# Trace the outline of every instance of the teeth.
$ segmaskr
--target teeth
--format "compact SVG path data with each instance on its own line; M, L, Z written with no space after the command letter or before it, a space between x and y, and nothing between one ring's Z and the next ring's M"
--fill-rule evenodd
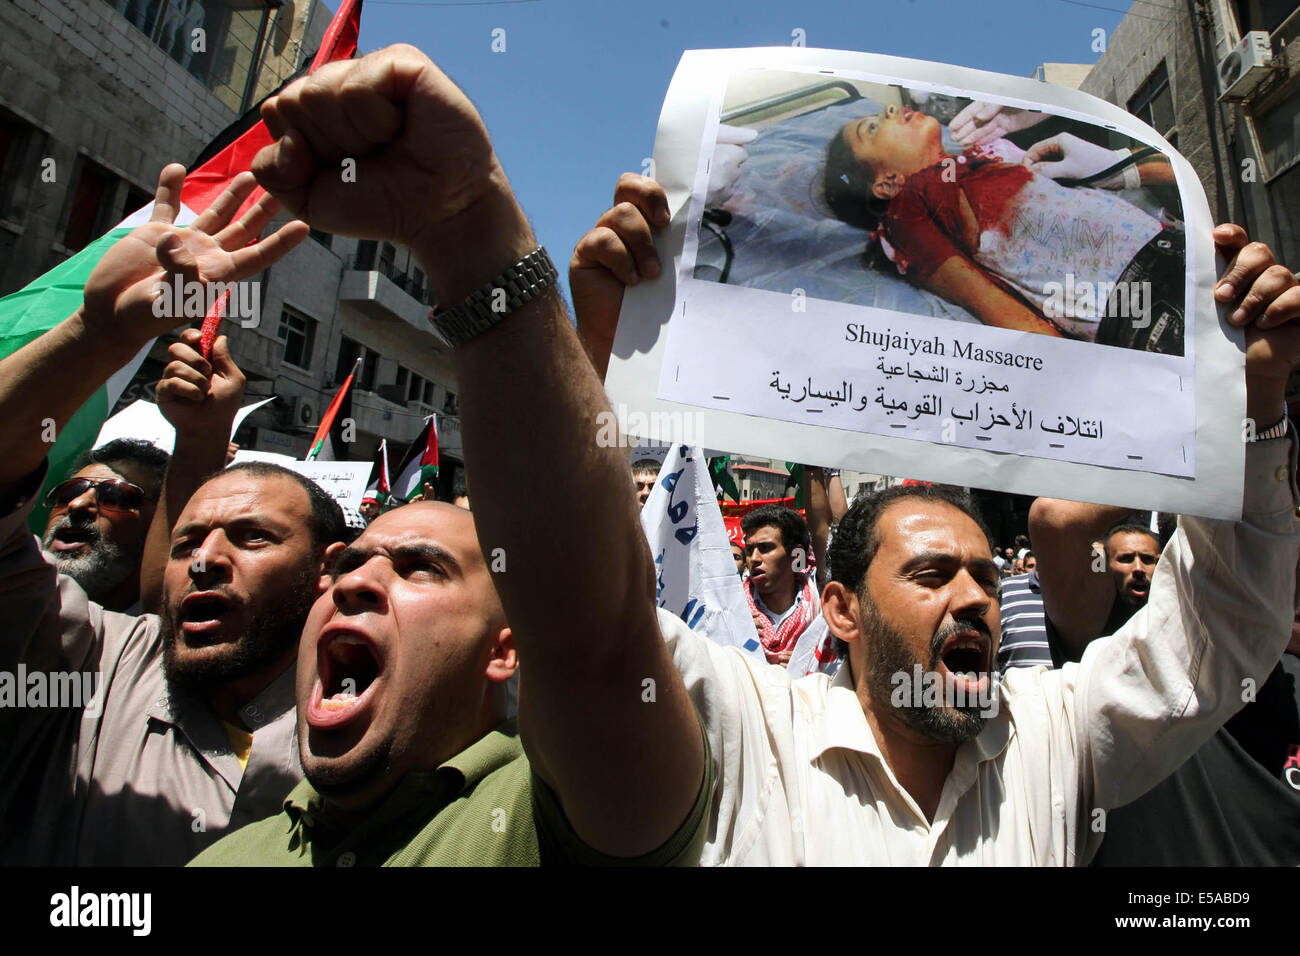
M321 703L324 709L337 710L355 704L357 698L355 694L348 692L341 692L331 697L323 699Z

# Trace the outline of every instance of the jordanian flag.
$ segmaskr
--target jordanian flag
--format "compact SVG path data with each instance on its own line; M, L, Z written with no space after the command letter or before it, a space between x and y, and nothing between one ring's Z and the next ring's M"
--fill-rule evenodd
M62 322L81 305L85 281L106 251L129 232L150 219L153 207L152 201L123 220L116 227L22 289L0 299L0 356L10 355ZM50 465L45 490L64 479L77 455L91 446L106 419L152 347L149 342L75 413L59 432L49 456ZM248 170L256 153L273 140L260 120L189 174L181 193L181 205L175 225L186 227L220 195L239 172ZM355 55L362 0L343 0L310 67ZM29 520L29 526L43 532L46 509L38 507ZM254 190L234 218L241 216L256 202L262 191Z
M350 416L350 389L355 377L361 366L362 360L359 356L352 369L327 409L318 427L310 449L306 457L306 461L323 460L328 461L339 460L331 434L337 419L340 423Z
M373 499L381 505L386 504L390 491L390 483L386 439L382 439L376 452L370 480L362 500Z
M433 481L437 477L439 464L436 424L436 416L430 416L422 433L411 446L399 469L398 476L392 490L393 495L408 502L412 496L422 493L424 483Z

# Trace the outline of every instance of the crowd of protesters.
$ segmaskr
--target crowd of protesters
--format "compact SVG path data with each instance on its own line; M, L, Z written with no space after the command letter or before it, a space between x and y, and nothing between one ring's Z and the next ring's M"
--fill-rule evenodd
M183 168L161 171L152 218L105 256L86 284L83 308L0 364L0 581L5 609L0 671L94 674L95 697L72 707L0 707L0 861L31 864L362 865L469 864L1300 864L1300 539L1292 428L1284 427L1284 382L1300 360L1300 283L1236 226L1213 233L1228 262L1217 293L1246 331L1247 409L1260 434L1247 448L1242 520L1181 519L1164 535L1126 509L1038 498L1023 538L996 548L968 494L946 486L902 485L847 501L833 471L805 468L805 513L769 506L746 513L732 551L761 653L721 646L656 605L655 569L637 514L655 485L657 466L598 443L592 424L608 404L601 384L624 287L661 274L652 237L669 222L667 196L653 180L626 173L610 208L577 244L569 265L575 327L553 283L461 338L453 352L473 495L382 510L366 501L363 526L349 531L338 505L311 481L270 463L227 463L229 431L244 383L221 337L205 358L195 329L172 345L157 400L178 434L172 456L128 440L95 449L45 496L47 418L61 425L140 345L177 324L151 307L159 281L233 282L273 264L308 233L296 219L250 247L282 206L319 229L409 244L443 303L458 303L539 248L473 105L421 52L399 46L324 68L270 98L263 111L275 141L189 229L174 228ZM794 647L810 627L825 628L839 665L806 676L789 671ZM898 693L912 675L940 675L962 700ZM565 463L540 474L524 504L514 476L543 460ZM366 174L339 188L338 157L365 155ZM268 192L237 225L229 222L255 179ZM51 508L43 536L27 530L37 504Z

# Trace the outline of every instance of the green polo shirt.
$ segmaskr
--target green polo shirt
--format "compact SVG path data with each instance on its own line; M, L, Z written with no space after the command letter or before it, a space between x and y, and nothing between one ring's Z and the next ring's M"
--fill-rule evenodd
M636 859L610 858L586 846L572 829L553 791L533 773L518 737L515 720L508 720L433 771L408 774L382 804L365 813L345 813L333 808L304 780L284 800L282 813L231 832L196 857L190 866L391 866L684 865L698 864L703 845L715 774L705 738L705 776L695 803L681 827L659 849Z

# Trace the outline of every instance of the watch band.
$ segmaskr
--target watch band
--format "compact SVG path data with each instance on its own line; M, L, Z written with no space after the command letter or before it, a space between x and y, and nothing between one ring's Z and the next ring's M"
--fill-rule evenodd
M1258 442L1281 438L1287 434L1289 426L1286 412L1284 411L1280 420L1265 430L1256 433L1250 442Z
M468 295L464 300L448 309L435 309L430 316L430 322L451 345L456 346L475 338L501 322L505 317L556 284L558 273L544 247L539 247Z

